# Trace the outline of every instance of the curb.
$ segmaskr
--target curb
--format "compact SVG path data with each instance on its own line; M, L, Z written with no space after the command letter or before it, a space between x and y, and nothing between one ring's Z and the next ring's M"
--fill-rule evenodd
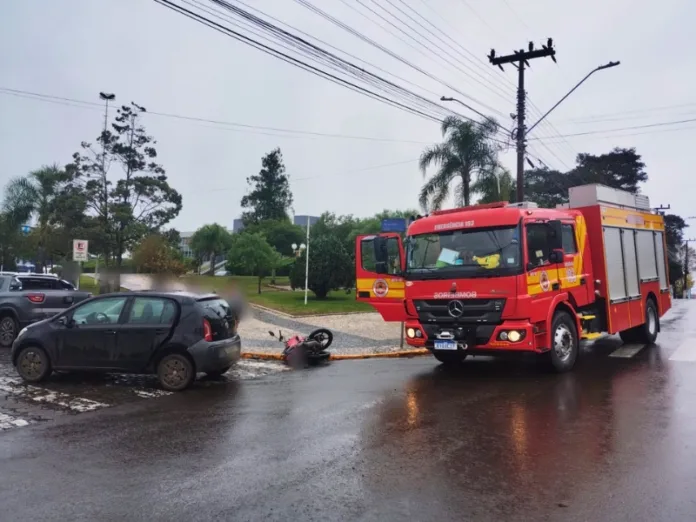
M374 353L358 354L331 354L330 360L353 360L379 358L403 358L429 355L430 351L426 349L416 349L397 352ZM271 360L282 361L282 355L277 353L255 352L242 352L241 358L246 359Z

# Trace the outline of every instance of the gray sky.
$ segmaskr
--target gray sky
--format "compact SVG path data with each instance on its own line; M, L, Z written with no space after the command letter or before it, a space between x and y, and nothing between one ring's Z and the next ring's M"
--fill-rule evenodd
M0 0L0 87L97 102L99 90L113 92L120 103L137 102L148 110L251 125L399 140L395 142L329 138L236 128L147 115L144 124L158 142L157 148L172 185L183 194L184 208L172 225L184 231L215 221L229 227L241 211L239 203L247 188L245 178L259 170L262 154L281 146L299 214L318 214L325 211L366 216L386 208L415 207L422 179L416 160L425 145L441 138L437 124L367 98L304 72L147 0ZM543 112L595 66L618 59L622 66L596 74L551 115L551 127L539 127L533 134L544 137L696 118L695 70L691 49L696 3L685 0L615 0L611 2L596 0L405 0L412 7L482 61L465 62L463 48L448 47L461 61L462 73L400 35L410 46L370 20L398 32L353 0L346 0L355 10L338 0L311 0L316 5L467 94L505 114L514 111L516 73L510 66L504 74L487 64L486 55L493 46L500 55L525 46L531 38L538 45L553 36L559 63L535 59L527 76L527 90L534 105ZM544 146L532 139L530 152L553 168L572 167L576 152L603 153L616 146L635 147L644 160L651 180L643 189L654 205L671 203L673 212L686 216L694 214L693 194L685 189L693 161L694 123L552 139ZM95 141L103 121L99 107L77 107L0 94L0 183L46 164L68 162L82 140ZM454 95L448 89L356 39L291 0L244 0L251 5L325 41L439 95ZM514 172L514 153L503 154L503 163ZM377 2L403 18L386 0ZM379 12L373 0L360 0ZM477 73L483 85L471 79ZM499 121L509 127L508 117ZM391 3L404 9L400 0Z

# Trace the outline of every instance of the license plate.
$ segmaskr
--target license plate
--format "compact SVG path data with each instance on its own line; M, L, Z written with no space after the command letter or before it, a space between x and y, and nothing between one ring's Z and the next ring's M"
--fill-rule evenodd
M456 350L457 348L457 343L454 341L435 341L434 346L435 350Z

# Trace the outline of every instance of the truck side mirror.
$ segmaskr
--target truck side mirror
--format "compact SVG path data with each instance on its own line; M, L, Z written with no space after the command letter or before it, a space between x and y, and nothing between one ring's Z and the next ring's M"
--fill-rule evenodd
M376 236L373 241L375 262L375 272L378 274L389 274L388 259L388 251L387 244L388 238L381 236Z
M549 255L549 262L553 264L558 263L562 263L564 259L565 254L563 250L561 249L554 249Z
M554 251L560 249L562 250L562 223L558 220L551 220L547 223L550 229L550 250Z

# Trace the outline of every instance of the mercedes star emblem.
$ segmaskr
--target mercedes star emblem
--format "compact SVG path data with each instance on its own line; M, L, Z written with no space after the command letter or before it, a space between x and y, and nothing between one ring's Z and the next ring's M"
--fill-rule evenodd
M450 301L448 305L448 311L450 315L455 318L462 316L464 310L464 306L462 302L457 300Z

